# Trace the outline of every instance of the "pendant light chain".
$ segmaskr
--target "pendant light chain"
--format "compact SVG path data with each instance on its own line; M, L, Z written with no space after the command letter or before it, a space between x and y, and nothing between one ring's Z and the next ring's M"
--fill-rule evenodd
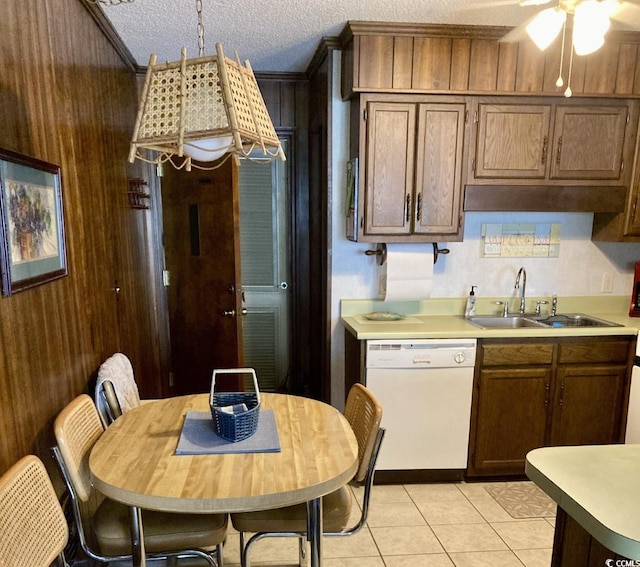
M196 8L198 19L198 38L199 56L204 57L205 53L204 34L204 30L202 10L202 0L196 0Z

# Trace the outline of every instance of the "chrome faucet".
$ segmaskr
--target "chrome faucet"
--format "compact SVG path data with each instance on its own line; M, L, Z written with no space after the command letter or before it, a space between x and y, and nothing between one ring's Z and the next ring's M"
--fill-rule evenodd
M518 272L515 283L515 289L518 289L519 291L520 300L519 313L523 314L525 313L525 309L526 279L526 271L524 267L521 267ZM520 287L520 280L522 276L522 284Z

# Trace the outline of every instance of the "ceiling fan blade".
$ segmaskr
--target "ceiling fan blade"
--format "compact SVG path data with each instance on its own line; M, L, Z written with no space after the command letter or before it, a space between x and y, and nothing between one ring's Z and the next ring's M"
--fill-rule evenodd
M519 3L520 6L537 6L546 4L552 1L550 0L521 0Z
M619 1L619 8L610 16L612 20L614 20L625 26L637 29L640 29L640 5L627 1Z

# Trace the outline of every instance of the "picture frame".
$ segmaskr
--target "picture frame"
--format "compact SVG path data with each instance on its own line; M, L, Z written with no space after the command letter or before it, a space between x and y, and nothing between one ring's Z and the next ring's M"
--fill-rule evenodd
M2 294L7 296L63 277L68 274L67 269L62 192L59 166L0 148L0 267Z

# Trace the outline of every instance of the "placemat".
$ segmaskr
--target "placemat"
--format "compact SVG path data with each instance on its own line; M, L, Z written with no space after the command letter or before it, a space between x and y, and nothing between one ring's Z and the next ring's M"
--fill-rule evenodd
M280 452L281 448L273 409L260 410L256 432L248 438L235 443L222 438L215 433L211 413L206 411L187 411L176 451L177 455L267 452Z

